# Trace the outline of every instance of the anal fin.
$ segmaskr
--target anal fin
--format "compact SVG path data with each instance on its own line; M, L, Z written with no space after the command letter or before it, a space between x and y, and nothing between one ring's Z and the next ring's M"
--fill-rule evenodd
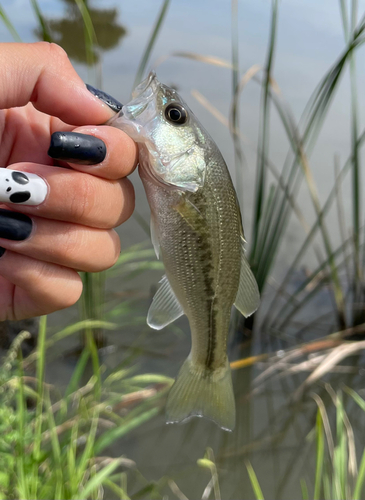
M171 286L165 274L160 282L160 286L154 297L148 312L147 323L152 329L160 330L177 319L184 314L183 310L178 300L171 287Z

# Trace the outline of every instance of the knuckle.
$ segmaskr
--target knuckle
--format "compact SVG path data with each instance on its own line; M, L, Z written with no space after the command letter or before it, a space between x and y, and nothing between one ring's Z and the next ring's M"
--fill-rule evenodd
M91 259L89 263L84 263L84 270L90 272L101 272L106 270L112 267L117 261L119 257L120 253L120 242L118 234L112 229L108 229L110 230L105 230L101 241L103 242L103 251L102 256L97 254L94 252L90 255Z
M135 193L134 188L131 182L127 179L121 179L122 187L122 206L120 216L119 224L123 223L130 218L133 213L135 206Z
M120 255L121 249L121 245L119 237L115 230L111 230L110 232L113 243L113 247L112 249L110 262L108 267L111 267L115 265Z
M58 62L66 62L70 64L68 55L64 49L59 45L52 42L41 41L33 43L33 47L36 49L39 49L40 55L41 57L45 57L50 60L55 60Z
M52 311L66 308L75 304L80 297L82 292L82 282L77 272L72 269L62 266L45 263L41 263L39 267L39 280L44 283L43 293ZM42 299L41 293L40 295L39 299Z
M80 247L80 239L83 237L79 234L80 231L69 230L64 233L62 240L62 245L59 245L57 251L61 260L68 264L72 263L75 259Z
M95 194L92 189L90 184L90 179L86 176L80 176L78 181L77 188L72 194L70 198L70 216L73 222L83 222L88 221L93 208L95 202L94 198Z
M51 57L53 57L57 59L57 60L61 60L68 63L69 62L69 58L66 51L59 45L55 43L51 42L45 42L43 43L48 43L48 49Z
M81 296L83 287L81 280L82 279L77 279L70 281L67 288L67 293L62 294L62 303L59 308L65 308L69 307L73 305L78 301Z

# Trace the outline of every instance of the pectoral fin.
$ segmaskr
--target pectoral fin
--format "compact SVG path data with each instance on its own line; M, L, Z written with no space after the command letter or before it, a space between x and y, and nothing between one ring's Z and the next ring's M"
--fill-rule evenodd
M180 304L174 293L166 276L164 276L160 282L160 286L154 297L148 312L147 323L152 329L160 330L183 315L184 313Z
M244 240L242 238L241 261L241 266L239 287L234 305L240 311L243 316L247 317L253 314L258 308L260 301L260 296L257 283L244 252L243 243Z
M178 204L173 207L181 216L187 223L191 227L193 231L198 232L202 232L206 227L206 220L196 206L184 195L182 195Z
M160 173L161 177L165 183L179 188L184 191L196 193L199 188L203 187L205 179L207 165L205 159L205 150L197 146L191 146L188 150L171 155L169 163L163 165L163 172ZM189 164L189 169L183 168L187 161Z

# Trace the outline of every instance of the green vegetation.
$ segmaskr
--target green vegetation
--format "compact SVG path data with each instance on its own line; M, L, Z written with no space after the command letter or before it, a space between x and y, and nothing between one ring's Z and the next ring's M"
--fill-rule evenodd
M21 333L10 349L0 371L1 436L0 441L0 498L7 499L58 499L103 498L103 489L110 489L122 499L128 499L127 478L129 471L135 469L135 463L122 456L114 458L101 455L115 440L130 432L159 413L160 409L159 401L173 381L167 377L151 374L133 375L133 368L129 366L123 367L104 375L102 386L98 386L99 374L93 374L85 385L79 385L89 354L88 347L83 351L65 393L62 397L56 388L44 382L47 347L86 326L84 321L55 334L47 342L46 333L46 317L41 317L37 351L23 362L20 355L21 342L28 336L27 332ZM112 326L89 320L88 329ZM144 489L149 484L139 473L139 481ZM36 376L27 375L35 362Z
M271 19L266 61L263 69L256 65L241 74L239 64L239 1L232 0L232 51L231 62L208 55L181 52L164 56L185 57L204 64L213 64L232 73L232 100L229 116L225 117L198 92L192 93L214 116L229 128L233 140L238 195L242 205L243 157L242 134L240 128L240 96L248 84L259 85L261 90L260 123L258 142L254 208L249 250L249 258L261 290L265 289L286 233L289 221L294 215L303 226L304 239L263 318L254 320L273 342L273 351L284 349L280 355L265 353L234 362L232 368L248 367L260 361L269 361L269 366L254 382L254 390L261 389L274 376L281 377L294 368L288 362L294 360L296 373L307 370L309 359L297 359L308 353L313 353L310 376L296 384L297 395L329 373L340 361L364 348L362 343L347 342L352 335L363 334L365 330L365 303L364 290L365 252L362 216L364 204L360 187L362 150L365 134L360 128L356 66L356 53L365 41L365 17L357 19L357 0L339 0L344 36L344 48L315 89L300 120L296 122L273 76L281 2L272 0ZM80 311L80 321L51 333L42 317L36 350L26 359L21 358L21 343L28 335L23 331L12 345L0 370L0 500L4 498L92 498L162 498L166 490L182 500L187 498L172 479L164 477L154 484L137 471L139 466L124 456L113 457L104 456L111 444L127 435L159 414L172 379L160 374L137 374L138 351L127 348L120 365L109 372L101 362L98 350L104 348L106 332L138 327L142 337L148 333L143 312L134 298L105 292L105 281L117 279L125 283L147 270L163 270L148 242L123 250L116 265L107 273L83 274L84 290ZM313 431L306 437L312 444L313 475L297 483L303 499L359 499L364 497L365 452L358 449L344 400L353 402L365 412L365 400L351 388L336 392L327 384L328 406L318 394L312 395L318 407ZM102 81L96 65L99 51L110 45L102 40L102 29L94 24L102 12L113 27L113 47L127 31L116 23L116 12L92 9L86 0L67 1L72 17L66 22L48 19L42 14L38 1L30 0L38 25L36 32L41 39L70 44L69 53L77 61L86 62L96 81ZM343 165L335 164L336 181L326 200L320 200L310 165L310 156L346 71L350 79L350 99L349 103L351 150ZM287 331L295 329L295 321L299 313L326 288L331 294L336 332L310 344L297 345L298 329L290 339L296 346L287 350ZM65 339L77 335L83 339L79 359L64 392L46 382L46 353ZM211 476L201 498L221 499L219 459L209 447L204 457L197 461L197 473ZM289 143L288 156L281 167L274 165L270 157L271 117L274 112L279 117ZM154 46L168 12L170 0L163 0L139 63L135 85L143 78ZM260 474L246 457L244 470L256 499L272 497L260 483ZM317 266L293 288L293 278L307 253L314 250L318 260ZM308 224L296 200L299 189L304 181L315 216L313 224ZM327 217L332 207L337 207L341 243L336 248L332 241ZM351 221L345 221L341 191L346 176L351 176ZM20 41L20 37L4 10L0 6L0 17L16 41ZM79 26L75 43L68 41L67 34ZM146 228L146 224L137 213L136 221ZM74 48L81 45L78 36L83 41L82 54ZM133 495L128 485L132 476L134 481ZM283 299L290 284L290 295ZM84 381L89 367L92 374Z
M315 427L308 439L314 441L316 452L316 461L314 483L314 488L312 492L303 478L301 481L301 490L303 500L311 499L316 500L359 500L364 489L365 473L365 449L358 464L353 430L343 404L343 395L341 391L335 392L331 386L327 385L327 390L335 407L335 422L332 426L323 400L317 395L313 395L318 407ZM247 469L256 499L264 499L258 480L251 464L247 463ZM365 410L365 402L359 395L349 388L343 389L352 397L364 412Z

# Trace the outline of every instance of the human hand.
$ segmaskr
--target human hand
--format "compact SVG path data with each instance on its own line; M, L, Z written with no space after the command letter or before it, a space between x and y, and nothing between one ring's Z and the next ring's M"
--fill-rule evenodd
M132 172L137 162L137 149L135 143L119 129L101 125L115 114L104 102L91 94L76 73L63 50L56 45L42 42L33 44L0 44L0 168L0 181L0 305L0 320L17 320L49 313L73 305L82 293L82 283L77 271L102 271L115 263L120 251L119 237L113 228L125 221L132 213L134 206L134 190L129 180L124 177ZM64 159L58 162L47 155L52 133L58 131L65 133L53 135L50 151L53 157ZM14 189L17 180L21 182L19 194ZM20 174L12 175L12 171L23 172L27 177ZM70 132L87 135L74 136Z

